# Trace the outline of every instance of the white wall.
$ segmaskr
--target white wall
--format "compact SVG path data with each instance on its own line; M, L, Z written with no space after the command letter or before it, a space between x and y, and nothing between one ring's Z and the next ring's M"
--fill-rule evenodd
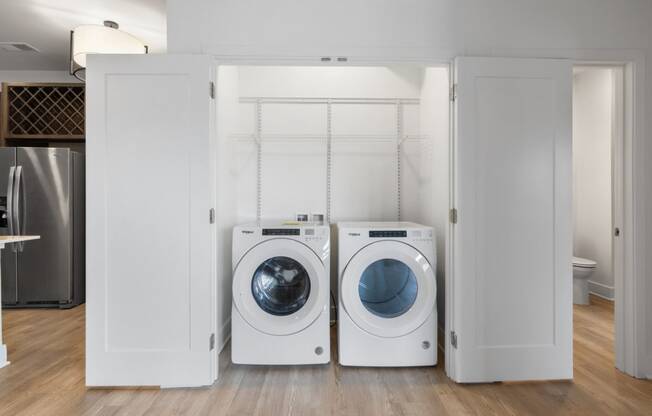
M249 0L168 0L168 52L202 52L236 56L278 56L313 57L325 55L400 57L430 57L495 53L499 50L536 49L545 57L543 50L554 48L640 48L649 50L651 7L649 0L631 0L624 4L618 0L551 0L543 2L535 0L505 0L489 2L485 0L324 0L278 0L273 2Z
M394 65L396 66L368 67L342 66L337 67L311 66L240 66L241 77L240 94L244 97L258 96L277 97L328 97L351 98L361 97L380 98L392 97L411 98L419 98L423 75L423 68L416 65Z
M473 0L335 0L326 2L321 0L280 0L272 2L248 0L168 0L168 49L170 53L201 52L224 56L282 56L316 62L315 57L327 55L345 55L352 59L450 59L457 55L548 57L637 60L638 65L634 75L645 84L637 86L636 138L633 144L635 195L633 211L636 246L634 271L637 277L637 301L641 306L646 299L652 299L652 283L646 271L652 269L652 256L648 255L648 247L652 247L652 221L648 217L652 211L652 165L646 162L652 158L650 104L652 100L652 43L652 3L648 0L632 0L625 2L618 0L503 0L497 1ZM648 302L636 329L640 337L647 340L647 347L639 347L640 375L652 375L652 302Z
M397 216L396 181L397 176L396 153L397 115L395 102L380 104L365 102L332 104L333 157L332 162L332 222L348 220L395 220ZM323 103L263 103L261 119L262 143L262 219L292 219L297 212L326 214L326 161L327 105ZM396 68L374 67L352 68L239 66L240 97L345 98L419 98L424 69L416 66ZM238 215L241 222L256 219L256 145L253 139L256 128L255 102L240 103L238 130L233 132L233 138L238 141ZM413 217L419 212L418 179L420 153L411 151L419 136L419 105L411 104L403 107L404 134L410 135L402 161L404 184L402 206L406 218Z
M589 280L590 291L613 300L614 292L614 281L612 251L612 130L614 90L613 85L612 70L604 68L582 68L574 75L573 86L573 205L574 235L573 248L576 256L594 260L599 264Z

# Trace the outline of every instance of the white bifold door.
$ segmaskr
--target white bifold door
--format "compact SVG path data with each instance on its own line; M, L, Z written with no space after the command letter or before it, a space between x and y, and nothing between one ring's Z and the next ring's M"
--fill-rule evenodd
M212 384L216 377L214 342L214 282L213 259L214 231L209 216L213 201L211 129L214 111L209 87L212 75L210 58L200 56L149 55L91 55L88 60L86 89L87 99L87 264L86 384L90 386L199 386Z
M447 373L457 382L484 382L518 380L572 379L572 276L571 133L572 67L569 61L545 59L464 58L456 59L454 80L456 94L452 168L452 203L458 214L451 227L451 260L450 267L447 346Z

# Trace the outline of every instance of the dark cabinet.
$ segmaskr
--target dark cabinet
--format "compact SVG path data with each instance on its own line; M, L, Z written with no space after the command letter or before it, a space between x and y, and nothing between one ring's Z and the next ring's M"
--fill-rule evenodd
M4 141L21 139L54 141L59 140L69 141L85 139L85 84L63 83L2 83L2 105L0 138Z

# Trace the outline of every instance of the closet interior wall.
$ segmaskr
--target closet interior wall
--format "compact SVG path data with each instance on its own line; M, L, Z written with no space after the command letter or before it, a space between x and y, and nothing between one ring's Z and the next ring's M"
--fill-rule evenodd
M448 69L405 65L395 67L354 67L248 66L226 67L230 80L238 85L237 105L232 98L222 105L237 106L237 112L228 111L228 126L221 134L223 145L232 158L229 177L233 187L235 222L240 223L269 219L293 219L298 213L321 214L332 224L343 221L412 221L436 227L439 282L443 282L444 243L448 205L448 149L449 133ZM337 234L334 225L331 229L332 270L337 271ZM332 291L337 295L337 277L335 273L331 278ZM225 117L218 113L218 123ZM440 290L443 305L443 285Z

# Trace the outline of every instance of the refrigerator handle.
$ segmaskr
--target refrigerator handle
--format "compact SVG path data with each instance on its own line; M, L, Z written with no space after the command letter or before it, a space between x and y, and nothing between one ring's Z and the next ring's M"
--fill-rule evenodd
M7 195L7 205L6 209L8 229L9 235L14 235L15 230L14 223L14 191L15 167L11 166L9 170L8 182ZM12 251L15 252L17 251L16 244L10 244Z
M22 188L23 180L22 173L23 169L20 165L16 167L15 176L15 190L14 188L15 195L13 201L14 203L13 210L15 221L14 223L16 235L24 235L25 231L25 220L24 216L25 210L24 192ZM24 243L20 242L17 244L19 252L22 252L24 247Z

